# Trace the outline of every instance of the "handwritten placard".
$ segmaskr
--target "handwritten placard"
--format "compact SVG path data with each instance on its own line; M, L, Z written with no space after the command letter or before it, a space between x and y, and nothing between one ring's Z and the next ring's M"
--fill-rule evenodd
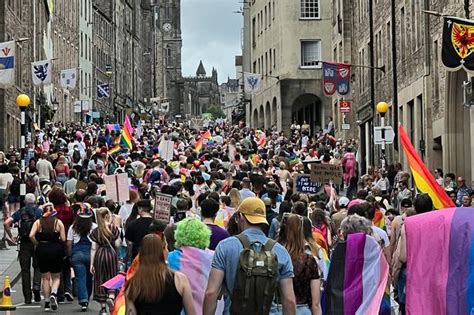
M154 211L154 219L169 222L170 218L171 210L171 206L172 196L166 194L156 193Z
M321 184L312 182L311 178L309 174L301 174L297 176L295 183L295 190L298 192L311 194L315 194L319 192L321 188Z
M114 200L116 202L124 202L129 200L129 184L128 177L127 173L122 173L120 174L105 176L104 180L105 182L106 195L108 199Z
M342 166L338 166L326 164L311 164L311 180L316 183L328 183L332 181L335 184L342 184L343 174Z

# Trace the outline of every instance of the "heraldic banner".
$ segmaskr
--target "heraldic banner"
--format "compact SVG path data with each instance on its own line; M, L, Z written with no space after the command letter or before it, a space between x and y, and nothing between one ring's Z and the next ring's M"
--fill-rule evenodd
M348 94L350 89L351 65L346 64L334 63L323 62L323 68L322 66L323 76L323 91L326 96L332 96L337 92L339 96L344 96Z
M444 17L443 35L442 54L442 61L445 67L452 71L458 70L462 68L469 72L474 72L474 21L453 17Z

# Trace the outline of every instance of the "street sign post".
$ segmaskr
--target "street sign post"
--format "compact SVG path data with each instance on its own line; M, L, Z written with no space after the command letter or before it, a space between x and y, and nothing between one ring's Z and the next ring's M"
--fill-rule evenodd
M343 113L350 113L351 111L352 105L352 101L342 100L339 102L340 108L340 112Z
M392 144L395 138L395 133L392 127L390 126L386 126L382 127L381 126L377 127L374 127L374 143L377 145L388 144Z
M350 130L350 124L344 123L342 125L342 130Z

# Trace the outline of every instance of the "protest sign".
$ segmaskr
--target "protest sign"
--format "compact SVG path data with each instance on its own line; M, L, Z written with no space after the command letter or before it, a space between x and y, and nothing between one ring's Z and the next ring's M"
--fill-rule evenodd
M159 151L160 157L164 160L169 161L173 159L174 149L174 142L169 140L162 140L159 145Z
M154 209L154 219L169 222L170 218L171 208L171 203L172 197L173 196L164 194L158 193L156 193Z
M124 202L129 200L129 187L128 176L125 172L120 174L105 176L104 180L106 188L106 194L107 198L112 200L116 202Z
M335 184L341 185L343 177L343 171L341 166L332 165L326 164L311 164L311 180L315 183L322 183L322 184L331 182Z
M297 176L295 183L295 187L294 189L298 192L304 193L315 194L319 192L321 188L321 184L312 182L311 178L309 174L301 174Z

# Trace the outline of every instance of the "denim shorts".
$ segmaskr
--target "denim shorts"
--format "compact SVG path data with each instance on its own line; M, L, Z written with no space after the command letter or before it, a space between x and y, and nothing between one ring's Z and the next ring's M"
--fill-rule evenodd
M10 195L8 197L8 202L11 203L19 203L20 201L20 196Z
M300 304L296 306L296 314L299 315L312 315L312 312L308 304ZM274 315L278 315L283 314L283 309L282 305L272 304L272 306L270 310L270 314Z

